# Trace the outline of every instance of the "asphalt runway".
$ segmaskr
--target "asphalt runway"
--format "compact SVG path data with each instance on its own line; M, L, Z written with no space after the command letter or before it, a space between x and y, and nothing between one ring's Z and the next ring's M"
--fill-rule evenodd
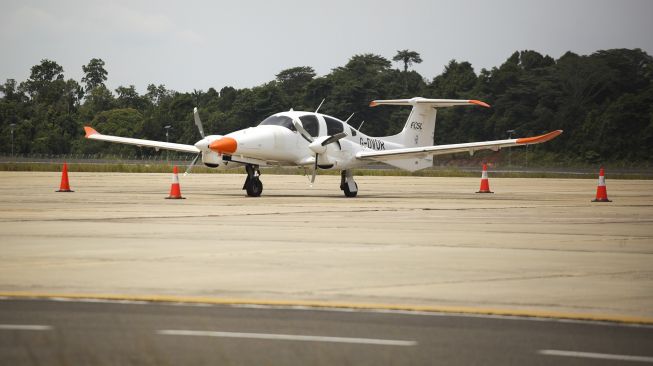
M164 200L170 190L171 174L72 173L69 180L75 193L54 193L59 186L60 173L0 172L0 293L9 296L67 295L87 297L110 295L119 297L160 296L182 299L217 299L222 303L337 304L342 307L393 308L606 319L653 323L653 181L611 180L607 171L608 194L613 203L590 203L596 190L596 180L554 179L495 179L490 170L490 187L495 194L477 194L480 178L356 177L361 192L356 199L345 199L339 189L339 177L320 175L312 189L304 176L261 176L265 187L262 198L248 198L242 189L244 174L193 174L180 178L184 200Z
M169 304L5 300L0 302L0 363L7 365L217 365L490 365L617 365L653 363L653 327L600 323L438 314L300 309L173 305Z

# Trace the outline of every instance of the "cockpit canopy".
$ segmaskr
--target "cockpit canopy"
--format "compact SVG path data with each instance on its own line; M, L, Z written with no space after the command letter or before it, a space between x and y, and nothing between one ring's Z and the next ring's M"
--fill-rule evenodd
M319 136L320 124L316 115L314 114L307 114L299 117L303 128L312 136L317 137ZM281 115L277 114L269 117L262 121L259 125L275 125L284 127L296 132L296 129L292 122L292 118L286 115ZM335 118L324 115L322 115L325 121L327 129L327 135L333 135L337 133L343 132L343 122ZM351 129L351 135L356 136L355 130Z
M319 137L319 123L317 117L312 114L301 116L298 118L301 122L302 126L311 136L315 137ZM274 115L267 118L258 125L275 125L285 127L292 131L296 131L296 129L292 122L292 118L288 116L284 115Z
M285 127L293 131L297 131L296 130L294 126L290 117L282 115L273 115L263 120L259 125L259 126L264 125L275 125Z

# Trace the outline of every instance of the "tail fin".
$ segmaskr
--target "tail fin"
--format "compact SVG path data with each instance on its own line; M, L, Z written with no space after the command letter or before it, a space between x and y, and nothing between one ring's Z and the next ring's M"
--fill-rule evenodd
M491 107L483 101L473 100L431 99L416 97L411 99L383 100L375 100L370 103L371 107L382 105L389 105L412 106L411 112L402 131L396 135L386 137L383 139L409 147L430 146L434 144L435 123L438 108L440 108L463 105L479 105L485 107ZM426 159L415 159L395 160L388 163L403 169L413 171L425 168L432 165L432 158Z

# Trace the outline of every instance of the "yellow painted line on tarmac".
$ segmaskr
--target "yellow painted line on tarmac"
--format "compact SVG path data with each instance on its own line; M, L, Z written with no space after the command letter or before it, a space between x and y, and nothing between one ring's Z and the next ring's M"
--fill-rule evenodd
M621 315L584 313L562 312L543 310L507 309L457 306L398 305L397 304L356 303L317 301L223 298L192 296L153 295L107 294L50 293L16 291L18 292L0 292L0 297L20 299L62 299L79 300L86 299L116 301L131 301L169 303L205 304L220 305L255 305L277 307L305 307L335 309L423 312L479 315L541 318L606 322L653 325L653 318Z

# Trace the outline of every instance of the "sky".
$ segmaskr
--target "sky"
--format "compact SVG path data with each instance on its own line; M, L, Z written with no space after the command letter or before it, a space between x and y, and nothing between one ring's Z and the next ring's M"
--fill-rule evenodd
M250 1L194 0L177 1L105 0L0 0L0 83L10 78L23 81L29 77L30 68L46 58L55 61L64 68L65 77L80 81L83 76L82 67L93 58L102 58L108 73L107 86L111 89L132 84L142 94L151 83L182 92L229 86L238 88L253 87L275 79L275 75L285 69L297 66L312 66L320 77L346 63L354 54L373 53L391 59L398 50L408 49L419 52L424 62L412 67L428 80L440 74L451 59L470 62L477 72L499 66L516 50L534 50L557 59L567 51L586 55L602 49L621 48L640 48L653 56L653 0L494 0L441 1L437 0L333 0L323 1L301 0Z

